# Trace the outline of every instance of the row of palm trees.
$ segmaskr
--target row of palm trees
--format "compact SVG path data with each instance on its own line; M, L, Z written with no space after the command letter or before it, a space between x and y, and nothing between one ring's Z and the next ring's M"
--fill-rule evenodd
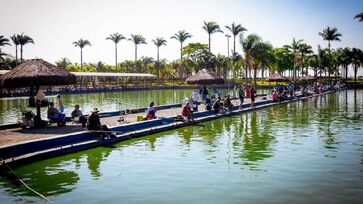
M219 32L223 33L219 25L215 22L204 22L203 29L207 32L208 36L208 45L209 53L211 53L211 35ZM182 62L182 54L183 44L187 39L193 36L185 30L180 30L171 37L171 39L179 40L180 44L180 59ZM233 54L236 52L236 36L240 34L244 31L248 30L239 24L232 23L232 26L225 26L232 34L234 38ZM117 66L117 44L122 40L126 40L126 38L123 34L115 33L106 38L106 40L112 40L115 44L115 66ZM142 35L138 34L131 34L131 36L128 40L132 41L135 45L135 62L137 59L137 46L140 44L147 44L145 39ZM161 46L166 45L167 41L162 37L157 37L151 41L157 46L158 53ZM82 38L72 44L81 48L81 56L82 54L82 49L86 46L91 44L89 40L85 40ZM82 55L81 57L81 67L82 65Z
M262 40L259 36L252 34L243 39L243 32L248 30L240 24L231 23L231 26L225 26L228 31L233 35L232 65L228 65L229 67L242 66L245 71L245 78L253 72L255 77L257 70L261 70L262 76L266 67L273 70L279 70L275 67L289 64L288 60L283 61L284 57L288 56L292 56L292 75L295 80L300 73L302 75L308 71L309 67L312 68L314 59L321 60L317 63L321 68L325 66L325 70L330 74L336 63L328 62L324 62L337 58L339 49L332 52L331 46L331 42L336 41L340 41L342 36L336 28L326 27L320 34L324 41L328 41L328 45L327 49L321 49L320 46L316 55L312 52L312 47L301 40L293 39L291 45L286 45L282 48L273 48L271 44ZM208 35L208 53L210 55L202 60L216 61L214 56L211 52L211 38L214 33L224 33L216 22L204 22L202 29L206 31ZM23 45L30 43L34 43L33 39L26 35L22 34L14 34L11 38L16 47L16 60L17 58L17 48L20 44L21 62L23 59ZM170 37L180 42L180 64L184 63L183 57L186 53L183 53L183 43L193 36L185 30L181 30ZM157 60L155 64L159 82L159 70L161 66L160 62L159 51L161 46L166 45L167 41L163 37L158 37L152 40L157 48ZM122 40L126 40L126 37L118 33L113 33L105 39L110 40L115 43L115 70L118 65L117 56L117 45ZM137 49L139 44L147 44L145 39L142 35L136 34L132 34L128 40L132 41L135 45L135 62L138 60L137 55ZM73 43L76 47L80 47L81 51L81 69L83 66L83 48L91 45L90 40L81 39ZM240 35L240 41L244 56L240 56L236 51L236 37ZM0 39L0 46L10 45L9 40L1 36ZM362 12L354 17L362 21ZM183 78L183 70L179 71L179 78ZM270 63L277 59L283 60L277 63ZM208 62L204 64L213 64L213 62ZM0 52L0 57L5 54ZM179 69L183 69L183 66L179 66ZM229 64L224 62L223 66ZM360 50L355 48L351 50ZM225 37L231 37L229 35ZM343 50L348 50L344 48Z
M34 44L34 40L30 37L28 36L23 33L19 34L15 34L10 37L10 38L14 44L16 49L16 65L18 61L18 46L20 46L20 62L23 62L23 46L30 43ZM0 37L0 47L3 46L11 46L10 42L9 44L9 39L5 38L2 34ZM8 55L6 54L1 52L1 48L0 51L0 57L4 56Z

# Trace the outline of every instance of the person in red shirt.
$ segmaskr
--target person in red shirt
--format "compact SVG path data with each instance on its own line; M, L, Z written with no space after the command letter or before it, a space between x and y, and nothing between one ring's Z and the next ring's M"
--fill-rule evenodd
M192 118L192 113L191 109L189 105L189 102L187 102L185 106L184 106L182 111L182 115L185 120L185 121L189 122L190 121L194 121L193 116Z
M278 95L276 91L273 91L272 94L272 100L273 102L277 102L278 100L277 101Z

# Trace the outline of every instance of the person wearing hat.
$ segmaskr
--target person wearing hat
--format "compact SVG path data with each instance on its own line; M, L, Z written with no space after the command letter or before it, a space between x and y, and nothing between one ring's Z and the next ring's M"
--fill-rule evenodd
M87 125L88 130L93 130L97 131L102 129L102 124L101 126L100 119L98 113L98 108L93 108L92 112L91 110L91 114L88 118Z
M88 118L87 122L87 126L88 130L95 131L100 131L96 133L102 139L108 136L109 135L108 132L109 130L107 126L101 124L100 119L98 113L98 108L93 108L92 112L91 110L91 114Z

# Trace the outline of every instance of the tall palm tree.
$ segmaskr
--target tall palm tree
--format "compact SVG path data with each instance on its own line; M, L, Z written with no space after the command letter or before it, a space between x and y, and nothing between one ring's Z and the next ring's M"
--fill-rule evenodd
M363 12L362 12L358 14L354 17L354 19L358 19L360 23L361 22L363 21Z
M179 31L172 36L171 39L174 39L179 41L180 43L180 61L182 61L182 56L183 42L187 40L187 39L192 37L192 35L184 30L181 30Z
M19 35L18 36L20 47L20 58L21 60L19 61L23 62L23 46L30 43L34 44L34 40L32 38L27 35L24 35L23 33Z
M6 38L2 35L0 35L0 47L8 45L10 45L9 41L10 40ZM1 60L5 59L2 57L7 55L7 54L2 52L0 48L0 60Z
M14 44L16 49L16 56L15 54L16 58L16 65L17 67L18 59L18 46L20 45L19 36L18 34L14 34L10 37Z
M221 30L219 25L215 22L205 22L204 20L204 26L202 27L208 34L208 41L209 55L211 52L211 35L215 33L219 32L223 33L223 31Z
M357 75L358 69L362 63L363 61L363 53L361 49L353 48L352 49L352 63L354 71L354 80L356 83L357 77Z
M296 41L294 37L293 40L291 44L292 45L285 45L284 47L290 50L294 56L294 60L293 73L293 78L295 81L297 77L296 76L296 69L298 62L297 63L298 59L298 54L300 46L300 44L304 41L301 39Z
M9 41L10 40L6 38L2 35L0 35L0 47L3 46L10 45Z
M257 71L258 69L268 65L270 62L272 57L271 55L273 48L271 44L266 42L261 41L263 40L259 40L254 42L254 45L250 51L250 55L252 59L251 62L252 62L252 66L254 70L254 78L253 76L254 81L254 85L256 86L257 78Z
M179 41L180 43L180 63L178 67L179 67L179 78L182 78L184 73L183 66L182 68L183 53L182 55L183 48L183 44L187 39L192 37L192 35L186 31L184 30L180 30L172 36L171 35L171 39L174 39Z
M337 28L330 28L328 25L327 28L323 29L323 32L319 32L319 35L322 36L323 40L328 41L328 53L330 59L331 57L331 46L330 41L341 41L340 36L341 38L342 34L338 32ZM331 70L331 66L329 64L328 69L329 70Z
M353 53L351 49L347 47L343 49L344 61L343 61L345 69L345 79L348 79L348 68L351 63L352 63L353 59Z
M241 33L241 34L245 31L246 31L248 30L240 25L242 24L239 24L235 25L234 21L230 27L228 26L224 26L232 33L234 42L233 45L233 56L236 51L236 36Z
M88 45L89 46L91 46L91 44L89 40L85 40L82 38L79 40L72 43L75 45L76 48L77 46L80 47L81 51L80 53L81 61L81 68L83 68L83 48Z
M111 34L108 38L107 36L106 40L110 40L114 42L115 44L115 69L117 69L117 45L121 40L126 39L123 35L118 33L113 33L115 34Z
M133 41L133 42L135 45L135 61L137 61L137 45L140 44L147 44L144 37L142 35L136 34L131 34L131 38L127 40Z
M301 43L299 47L299 51L301 56L301 73L303 76L304 68L304 63L305 63L304 59L306 55L314 53L313 52L312 47L309 45L305 43ZM306 68L306 74L308 74L308 65Z
M159 48L164 45L166 45L167 41L163 38L162 37L160 38L156 37L158 38L152 40L152 41L157 47L157 66L156 64L157 71L157 82L159 85Z
M255 34L250 34L252 35L248 35L244 40L243 36L240 36L240 43L242 47L244 53L244 57L245 75L246 81L244 82L247 82L248 72L252 67L252 53L254 49L258 46L258 44L262 42L262 38Z
M338 32L337 28L331 28L328 26L327 28L323 29L323 32L319 32L319 35L322 36L323 40L329 41L328 42L328 48L329 54L331 51L331 46L330 41L341 41L340 36L341 38L342 34Z

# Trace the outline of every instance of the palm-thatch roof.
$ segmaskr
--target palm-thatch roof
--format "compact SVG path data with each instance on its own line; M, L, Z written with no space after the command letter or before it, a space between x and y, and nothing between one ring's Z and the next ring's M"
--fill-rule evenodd
M203 70L199 70L196 74L191 76L186 79L186 82L189 84L223 84L224 82L224 80L222 78L215 74L205 69L201 69Z
M267 79L266 77L266 81L271 82L288 82L289 80L288 78L279 74L274 74L270 75Z
M0 87L11 88L26 87L33 86L64 85L72 84L76 83L76 76L67 71L63 68L58 67L52 64L41 59L30 59L32 60L27 60L12 70L6 73L0 77Z
M304 76L298 79L301 81L312 81L316 80L316 77L309 75L305 75L307 76Z

